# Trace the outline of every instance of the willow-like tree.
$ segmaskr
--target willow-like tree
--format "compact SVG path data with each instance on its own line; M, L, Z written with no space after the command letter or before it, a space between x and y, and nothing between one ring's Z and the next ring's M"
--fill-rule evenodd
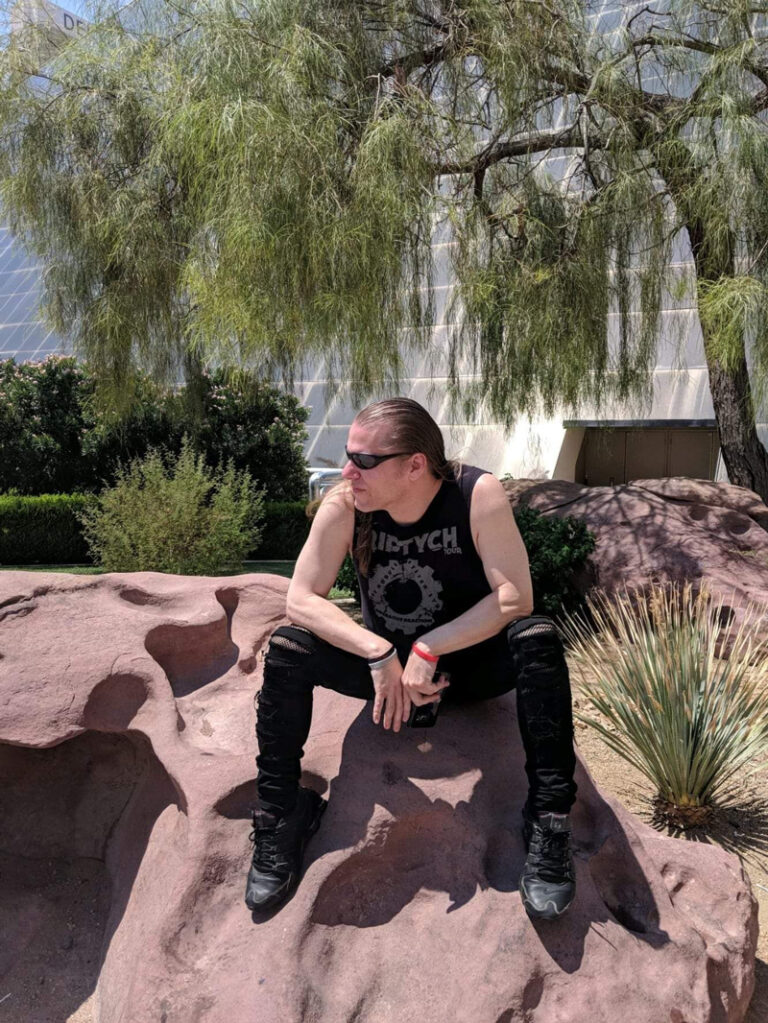
M5 49L0 74L1 199L14 227L45 260L47 309L57 329L72 333L105 382L120 385L138 360L170 372L184 353L232 364L244 359L288 373L306 357L322 351L335 373L353 381L358 396L397 377L406 339L422 344L432 315L423 285L433 273L431 240L436 222L450 227L459 315L449 342L453 393L469 412L481 403L504 423L521 413L648 395L666 295L697 302L722 451L730 479L768 497L768 459L754 427L768 379L768 43L763 30L766 8L756 0L650 3L615 28L602 27L589 2L549 0L192 0L178 5L155 3L151 18L132 4L130 20L95 16L96 27L45 65L43 83L31 81L28 42ZM609 344L606 314L618 312L619 336ZM687 273L672 263L681 246L693 256Z

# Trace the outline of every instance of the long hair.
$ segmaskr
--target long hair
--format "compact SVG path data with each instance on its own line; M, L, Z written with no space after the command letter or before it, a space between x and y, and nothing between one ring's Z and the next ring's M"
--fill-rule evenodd
M411 454L422 453L426 456L429 470L435 479L457 479L460 472L460 463L446 458L443 436L439 426L427 411L418 402L406 397L397 397L373 402L364 408L355 418L355 423L367 427L384 425L387 438L382 455L390 450ZM372 551L372 513L358 513L353 546L353 556L362 575L368 575Z

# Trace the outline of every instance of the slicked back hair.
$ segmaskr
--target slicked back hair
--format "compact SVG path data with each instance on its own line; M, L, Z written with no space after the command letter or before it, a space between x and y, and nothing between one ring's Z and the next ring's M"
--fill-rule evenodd
M374 402L362 409L355 418L355 424L366 427L384 427L386 438L383 449L375 453L386 454L390 450L408 454L423 453L427 460L429 471L435 479L459 478L460 463L446 458L443 436L439 426L425 408L414 400L406 397L395 397ZM363 513L357 515L358 521L354 540L353 555L363 576L367 576L372 552L372 513Z

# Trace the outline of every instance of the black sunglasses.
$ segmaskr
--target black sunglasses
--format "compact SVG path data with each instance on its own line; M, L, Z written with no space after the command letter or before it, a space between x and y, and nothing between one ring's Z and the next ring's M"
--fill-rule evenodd
M382 462L391 458L409 454L409 452L401 452L379 455L367 453L355 452L351 452L345 448L345 452L348 459L356 467L361 470L366 470L374 468Z

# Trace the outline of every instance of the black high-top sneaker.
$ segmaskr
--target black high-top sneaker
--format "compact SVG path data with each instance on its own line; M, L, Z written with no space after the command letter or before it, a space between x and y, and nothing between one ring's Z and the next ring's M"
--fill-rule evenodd
M246 886L245 902L249 909L254 910L272 907L285 900L298 884L305 847L317 828L328 803L312 790L299 788L296 805L290 813L282 817L278 817L266 811L258 810L253 812L253 830L249 838L255 843Z
M570 844L570 823L568 815L551 813L531 814L526 806L523 810L523 834L528 854L520 879L520 891L524 907L530 918L553 920L560 916L568 909L575 895L575 873Z

